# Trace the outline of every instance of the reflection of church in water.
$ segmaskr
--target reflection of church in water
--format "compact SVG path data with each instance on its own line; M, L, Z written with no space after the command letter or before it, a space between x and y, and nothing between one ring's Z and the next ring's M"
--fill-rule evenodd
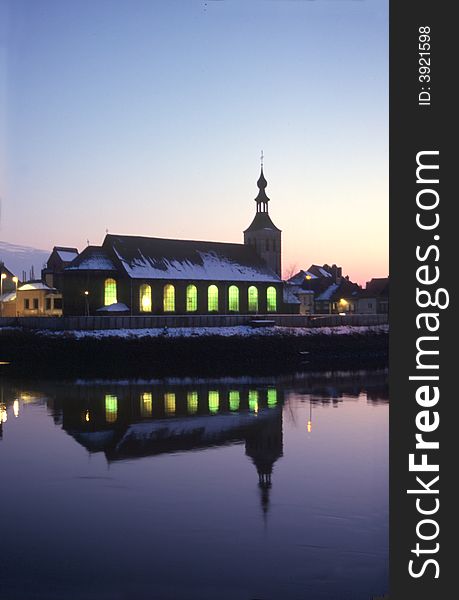
M55 422L62 424L63 429L90 452L103 452L108 462L186 451L190 451L231 444L245 443L245 452L257 469L262 508L265 515L269 506L269 494L274 463L282 456L283 448L282 414L283 392L275 387L242 385L224 386L220 383L214 387L206 385L183 386L114 386L108 390L106 386L76 386L70 395L67 387L65 398L55 395L51 405Z

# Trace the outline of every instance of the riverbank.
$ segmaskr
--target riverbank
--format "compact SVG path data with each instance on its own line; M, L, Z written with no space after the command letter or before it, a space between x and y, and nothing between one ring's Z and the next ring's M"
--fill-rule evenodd
M213 327L86 331L35 331L12 328L0 329L0 361L8 364L2 365L2 372L64 376L131 376L155 374L160 376L171 375L224 375L229 372L276 373L300 368L309 369L363 368L367 366L381 366L387 364L388 346L388 325L370 327L349 327L300 328L276 327L255 329L246 326L222 328Z

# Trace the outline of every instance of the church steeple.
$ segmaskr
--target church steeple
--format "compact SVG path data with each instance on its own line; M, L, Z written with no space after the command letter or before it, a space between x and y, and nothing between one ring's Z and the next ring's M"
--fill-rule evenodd
M263 151L261 154L261 169L257 184L259 191L255 199L256 205L256 214L251 224L244 232L244 243L253 246L274 273L281 277L281 231L275 226L270 217L268 211L268 204L270 200L266 194L267 181L264 175L263 164Z
M265 190L267 186L267 182L264 176L263 169L263 160L264 156L262 150L261 155L261 169L260 176L257 182L257 185L259 189L259 192L255 200L257 204L257 213L261 212L268 213L268 203L270 199L267 196Z

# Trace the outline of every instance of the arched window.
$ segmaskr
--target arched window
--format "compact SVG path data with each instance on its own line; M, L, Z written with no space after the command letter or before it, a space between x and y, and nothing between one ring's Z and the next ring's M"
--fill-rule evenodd
M231 285L228 290L228 310L231 312L238 312L239 310L239 289L236 285Z
M210 285L208 288L208 310L209 312L213 312L218 311L218 287L215 285Z
M276 312L277 308L277 292L275 287L270 285L267 289L267 311L270 312Z
M107 278L104 283L104 305L107 306L117 303L117 284L115 280L111 278Z
M117 420L118 406L118 401L117 396L113 395L105 395L105 414L107 423L112 423Z
M147 284L140 285L140 299L139 303L141 312L151 312L152 308L152 297L151 286Z
M186 289L186 312L195 312L197 309L197 288L194 284L189 284Z
M251 285L248 289L248 308L249 312L257 312L258 310L258 291L256 287Z
M164 312L175 312L175 287L171 284L165 284L163 291L163 306Z

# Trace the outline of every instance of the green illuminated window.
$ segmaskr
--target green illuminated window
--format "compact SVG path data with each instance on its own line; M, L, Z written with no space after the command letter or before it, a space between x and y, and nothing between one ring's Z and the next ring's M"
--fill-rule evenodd
M277 390L273 388L267 390L267 401L268 407L274 407L277 403Z
M197 412L198 406L198 393L195 391L191 391L187 393L187 409L189 414L194 414Z
M117 303L117 284L115 280L111 278L107 278L104 283L104 305L107 306Z
M239 310L239 289L236 285L231 285L228 290L228 310L231 312L238 312Z
M140 312L151 312L152 308L152 297L151 286L147 284L140 285Z
M186 308L187 312L195 312L197 309L197 288L194 284L189 284L186 289Z
M216 285L210 285L208 288L208 311L210 312L215 311L213 312L218 311L218 301L219 303L218 294L218 289Z
M175 393L165 393L164 396L164 403L165 411L166 415L170 416L175 414L176 404L176 400Z
M258 310L258 291L256 287L251 285L248 289L248 308L249 312L257 312Z
M163 292L163 306L164 312L175 312L175 287L171 284L165 284Z
M208 402L209 410L212 414L213 413L217 412L219 408L219 392L217 391L209 391L208 394Z
M240 404L240 392L235 390L233 390L229 392L229 406L231 411L235 411L239 410Z
M259 397L258 390L250 390L249 393L249 410L254 412L258 412L258 399Z
M275 287L270 285L267 289L267 311L270 312L276 312L277 308L277 292Z
M117 418L118 406L118 401L117 396L113 395L105 395L105 411L106 421L110 423L115 422Z
M152 415L152 394L150 393L142 393L141 396L140 410L142 418L143 417L148 417Z

